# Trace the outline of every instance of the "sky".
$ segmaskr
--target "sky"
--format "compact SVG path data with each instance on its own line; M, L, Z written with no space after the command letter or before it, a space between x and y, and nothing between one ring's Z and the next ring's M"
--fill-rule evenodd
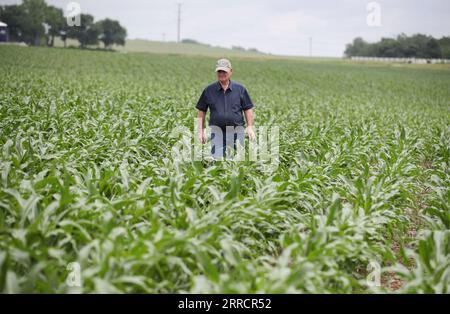
M181 38L189 38L205 43L229 48L233 45L248 48L255 48L261 51L276 54L285 55L342 56L346 45L359 36L370 42L378 40L382 37L393 37L401 33L409 35L421 33L437 37L450 36L450 0L380 0L376 1L354 0L231 0L224 1L207 0L77 0L80 5L82 13L92 14L97 20L108 17L118 20L127 30L129 39L140 39L177 41L177 4L181 2ZM47 3L65 9L70 0L46 0ZM20 4L20 0L0 0L0 4Z

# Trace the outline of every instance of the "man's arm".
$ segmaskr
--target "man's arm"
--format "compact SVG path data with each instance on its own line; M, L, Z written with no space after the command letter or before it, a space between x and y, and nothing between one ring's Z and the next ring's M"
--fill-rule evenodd
M254 117L252 108L254 107L251 99L246 88L244 88L241 95L241 102L242 110L244 111L245 117L247 124L247 133L250 140L255 140L256 138L253 128L254 122Z
M201 110L198 110L198 116L197 114L198 122L198 134L200 143L205 144L206 142L205 129L204 131L205 124L205 120L206 112Z
M204 129L205 127L205 119L206 113L208 109L208 99L206 89L205 87L197 103L196 107L198 110L198 115L197 113L198 121L198 132L199 140L202 144L206 143L206 138Z
M254 118L253 111L251 108L244 111L245 117L247 124L247 132L250 140L252 140L252 141L256 139L256 135L255 135L253 127L254 123Z

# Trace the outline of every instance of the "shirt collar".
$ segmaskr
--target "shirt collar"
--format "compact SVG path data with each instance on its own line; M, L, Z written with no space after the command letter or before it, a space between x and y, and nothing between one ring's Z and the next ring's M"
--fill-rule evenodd
M233 86L233 82L230 78L229 81L228 89L229 88L232 92ZM222 85L221 85L219 80L217 80L217 89L219 92L222 88Z

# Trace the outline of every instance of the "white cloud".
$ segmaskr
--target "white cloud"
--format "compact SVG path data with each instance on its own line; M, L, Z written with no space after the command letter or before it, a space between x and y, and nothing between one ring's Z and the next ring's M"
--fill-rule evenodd
M311 33L313 29L324 29L328 25L327 21L316 16L310 15L300 10L296 10L298 11L289 12L275 15L270 17L267 27L268 29L268 34L272 36L292 37L309 32Z

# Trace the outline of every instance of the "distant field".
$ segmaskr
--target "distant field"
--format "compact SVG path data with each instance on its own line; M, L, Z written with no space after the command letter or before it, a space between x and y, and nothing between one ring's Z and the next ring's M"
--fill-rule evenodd
M203 44L181 43L156 41L133 39L131 40L127 40L125 46L114 46L114 49L121 52L143 52L173 54L204 55L219 57L226 55L230 57L233 56L260 57L265 56L269 57L269 54L235 50L220 47L216 47ZM78 47L78 42L75 40L68 40L66 44ZM55 47L63 47L63 43L59 38L55 42ZM101 44L100 47L104 47Z
M233 57L234 79L246 86L255 104L256 126L280 126L280 163L274 172L265 172L260 162L176 162L170 152L179 139L170 135L176 126L193 127L194 107L203 88L215 79L213 68L217 55L199 56L166 54L163 45L156 44L151 48L159 54L139 53L121 53L8 46L0 46L0 284L0 291L38 293L75 292L324 293L363 293L386 292L419 293L450 293L450 172L450 70L445 67L400 66L380 64L357 64L339 60L269 59ZM80 266L81 286L69 285L66 280L75 269L71 263ZM368 286L366 278L379 267L382 272L380 286Z
M190 55L194 55L220 58L224 57L229 58L237 57L243 59L258 59L263 60L274 59L306 61L312 63L321 63L330 62L334 64L339 63L345 63L358 65L375 66L380 66L384 67L388 66L424 69L441 69L450 70L450 64L417 64L391 63L371 61L353 61L346 59L334 57L316 57L294 56L287 56L236 50L226 48L209 46L202 44L195 44L157 41L133 39L127 41L125 46L114 46L113 49L118 52L126 53L131 52L154 53L167 54ZM79 47L78 41L70 39L66 41L68 46ZM63 47L63 43L59 38L55 38L55 47ZM89 47L92 48L103 48L103 45Z

